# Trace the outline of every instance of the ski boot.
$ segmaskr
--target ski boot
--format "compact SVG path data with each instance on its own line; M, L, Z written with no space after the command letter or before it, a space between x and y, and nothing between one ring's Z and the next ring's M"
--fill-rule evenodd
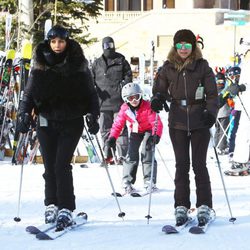
M225 175L234 176L245 176L249 175L249 170L248 172L249 168L248 165L244 163L233 162L230 170L224 171Z
M153 192L151 193L156 192L160 190L156 187L156 184L152 183L152 186L150 190L150 182L147 181L144 186L145 192L149 193L151 192Z
M61 209L58 213L57 221L56 226L56 231L61 231L65 229L67 227L71 226L73 223L72 213L69 209L63 208L65 209Z
M125 192L126 194L130 194L136 191L132 184L131 183L127 183L129 184L126 184L125 188L124 186Z
M175 209L175 210L176 226L180 226L184 224L188 219L188 208L187 208L184 206L177 206Z
M55 223L57 218L58 212L58 207L56 206L57 205L51 204L47 206L45 210L45 222L46 224L51 223Z
M210 220L211 208L210 208L206 205L202 205L198 208L197 213L197 217L199 224L199 226L203 226L207 224L209 221Z

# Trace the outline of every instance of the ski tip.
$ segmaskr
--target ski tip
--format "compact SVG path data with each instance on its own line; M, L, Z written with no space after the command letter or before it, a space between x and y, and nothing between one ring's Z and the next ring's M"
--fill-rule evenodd
M122 197L122 195L120 193L116 192L115 193L111 193L112 196L116 196L115 195L118 197Z
M40 233L36 234L36 238L40 240L54 240L52 238L45 233L43 232L38 232Z
M81 164L80 167L83 168L88 168L88 165L86 164Z
M88 218L88 217L87 213L83 212L79 212L77 215L77 217L80 217L87 220Z
M27 226L25 229L25 231L31 234L38 234L40 231L37 227L33 226Z
M192 226L189 230L190 233L195 234L204 234L205 233L203 229L201 227L197 226L193 227Z
M6 62L8 59L13 60L15 57L15 50L14 49L10 49L6 51Z
M171 234L178 233L178 232L174 226L168 225L166 225L162 227L162 232L166 233L167 234Z
M142 197L142 195L138 193L135 192L130 194L132 197Z
M27 59L31 59L32 55L32 45L30 41L26 40L25 40L22 46L21 53L22 58Z

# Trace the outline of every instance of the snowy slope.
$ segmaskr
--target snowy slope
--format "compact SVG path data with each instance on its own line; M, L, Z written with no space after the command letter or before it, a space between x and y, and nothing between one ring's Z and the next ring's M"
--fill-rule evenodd
M119 210L114 198L110 194L112 190L105 169L100 167L96 164L88 164L89 168L81 168L79 164L74 165L73 169L75 190L77 206L77 211L85 211L89 217L89 222L76 231L72 231L64 236L54 241L39 241L33 236L26 233L25 228L32 224L37 225L42 223L44 210L43 199L44 183L42 177L43 165L28 165L24 167L20 216L22 220L17 224L13 219L17 214L17 206L20 174L21 166L11 166L8 160L0 163L0 241L2 250L38 250L43 249L50 250L63 249L80 250L136 250L197 249L217 249L238 250L250 249L250 239L249 235L250 225L250 177L224 177L225 182L233 215L238 218L234 224L229 222L230 215L219 171L215 161L213 147L209 147L208 162L213 192L214 206L217 218L205 235L191 235L186 229L180 235L166 235L161 232L162 225L174 223L173 195L174 157L169 137L165 134L157 147L156 156L159 164L157 185L161 192L153 194L150 213L152 217L148 225L145 217L148 213L149 196L139 198L127 197L119 198L121 209L126 215L123 220L118 217ZM111 166L109 170L116 190L120 191L121 185L122 167ZM195 207L195 192L193 175L191 172L192 206ZM223 155L220 159L222 169L226 170L229 166L227 157ZM142 188L142 172L139 166L136 188ZM167 131L167 125L164 130ZM164 159L165 165L161 158Z

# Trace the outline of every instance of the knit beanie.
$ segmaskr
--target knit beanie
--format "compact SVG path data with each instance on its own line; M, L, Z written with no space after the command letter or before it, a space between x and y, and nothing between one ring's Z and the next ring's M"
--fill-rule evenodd
M173 39L174 45L174 47L177 43L184 42L192 44L192 52L196 47L196 38L194 34L191 30L185 29L181 29L183 30L178 30L175 34Z

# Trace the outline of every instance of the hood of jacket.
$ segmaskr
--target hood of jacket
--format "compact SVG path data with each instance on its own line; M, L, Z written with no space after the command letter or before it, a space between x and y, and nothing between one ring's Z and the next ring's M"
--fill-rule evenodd
M52 58L53 56L53 52L51 51L49 43L46 41L44 41L38 44L34 52L32 67L33 69L44 70L49 67L57 69L59 71L66 72L64 73L78 71L81 67L83 71L88 65L88 63L83 53L83 51L79 43L71 39L69 39L67 43L64 60L61 62L55 65L51 66L49 62L46 60L46 56L44 55L44 51L51 53Z

